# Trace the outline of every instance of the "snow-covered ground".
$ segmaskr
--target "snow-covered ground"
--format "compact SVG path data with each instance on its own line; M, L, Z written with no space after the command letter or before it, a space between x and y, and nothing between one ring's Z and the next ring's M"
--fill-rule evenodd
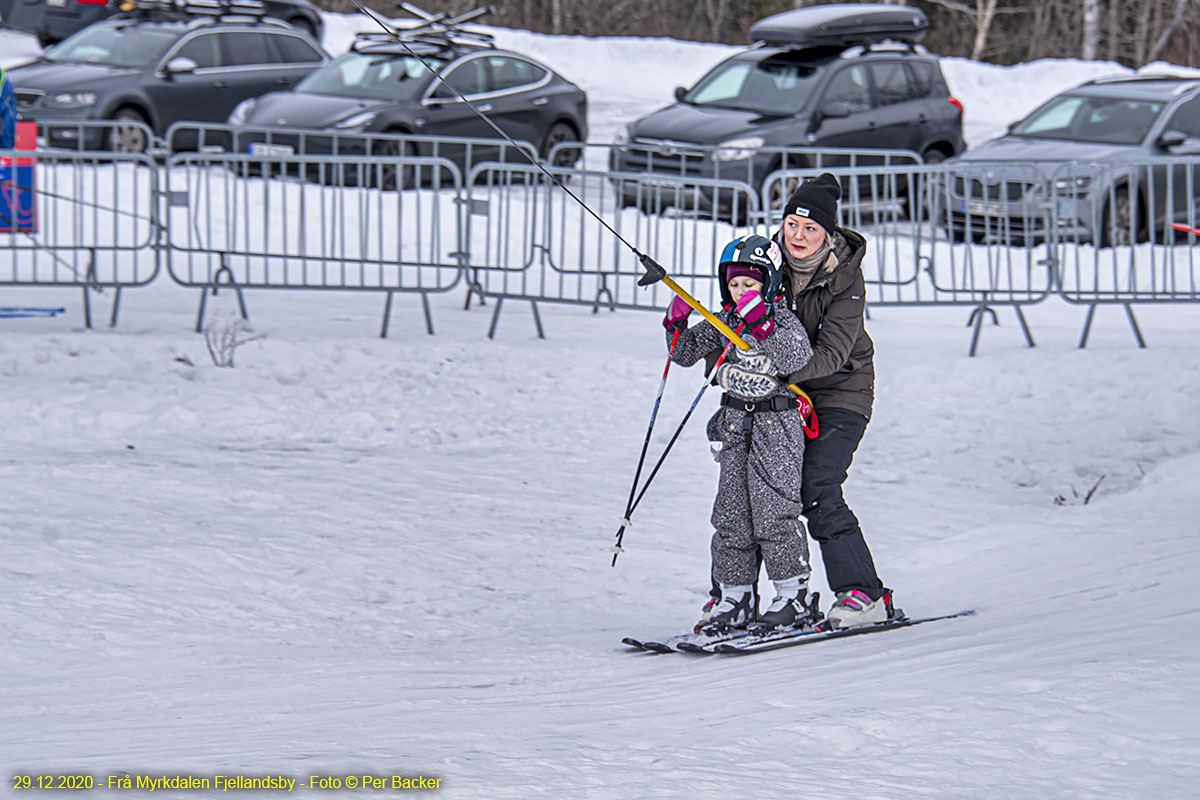
M618 642L623 635L666 636L693 622L707 587L709 510L717 476L702 433L717 398L711 391L637 511L615 569L610 553L665 356L656 315L542 306L548 339L537 340L528 308L507 303L495 340L486 339L492 305L463 310L461 293L432 298L437 336L427 336L419 303L398 299L389 340L374 338L383 299L332 293L249 295L258 340L239 349L235 369L216 369L191 326L198 297L163 280L122 297L120 326L84 331L76 292L5 288L2 305L67 305L61 317L0 321L0 763L11 788L19 775L164 776L356 776L438 776L445 797L1187 798L1200 778L1197 572L1200 568L1200 361L1195 307L1137 308L1150 348L1138 350L1119 309L1101 309L1087 351L1075 347L1085 311L1051 300L1026 311L1039 347L1028 350L1010 313L985 329L980 358L968 359L963 310L876 309L868 325L877 346L878 403L846 488L886 581L911 615L977 609L976 617L742 659L630 654ZM588 89L597 139L657 104L729 51L719 46L631 39L591 40L500 31L501 41L540 56ZM1002 68L947 59L945 72L966 106L974 144L1057 90L1118 67L1067 61ZM697 370L672 369L650 453L656 455L702 382ZM29 39L0 33L0 65L29 56ZM336 51L360 20L330 15L326 45ZM383 794L344 787L311 796ZM220 295L216 314L232 315L231 296ZM92 297L101 318L112 292Z

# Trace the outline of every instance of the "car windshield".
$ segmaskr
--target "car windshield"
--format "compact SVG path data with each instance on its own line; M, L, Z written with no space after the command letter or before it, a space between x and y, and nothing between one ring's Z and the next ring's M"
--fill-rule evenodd
M296 85L296 91L328 95L385 99L407 101L415 99L428 84L429 71L420 59L407 55L368 54L349 52L312 73ZM447 64L445 60L426 57L425 62L438 69Z
M1054 98L1012 128L1012 134L1026 137L1094 143L1133 145L1142 142L1154 122L1165 106L1163 102L1092 96L1079 96L1067 95Z
M86 28L63 41L44 57L53 62L89 63L125 67L144 67L156 63L166 51L179 37L178 32L158 29L105 25Z
M818 67L812 63L798 60L795 53L784 53L760 60L735 59L718 65L684 96L683 101L692 105L736 109L771 115L790 115L798 112L808 100L818 80Z

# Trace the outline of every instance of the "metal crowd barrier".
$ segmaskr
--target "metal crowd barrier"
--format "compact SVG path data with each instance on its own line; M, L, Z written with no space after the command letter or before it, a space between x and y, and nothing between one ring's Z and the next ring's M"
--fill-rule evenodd
M537 301L626 309L661 308L669 302L670 291L661 286L637 287L637 279L645 273L631 248L653 255L690 291L714 308L720 302L715 283L714 253L746 227L730 221L758 214L757 197L748 185L731 180L662 180L643 175L549 167L548 171L570 191L574 198L536 167L507 164L481 164L470 172L466 184L468 214L464 218L466 257L471 293L497 300L489 333L493 337L505 298L530 301L539 337L544 335L537 309ZM585 202L595 216L575 199Z
M790 181L778 182L771 179L782 172L813 169L821 171L850 168L883 167L923 163L922 157L914 151L900 150L806 147L768 147L748 148L698 144L661 140L643 140L626 143L588 143L582 146L578 143L560 143L550 150L547 160L555 164L560 153L582 152L581 167L595 169L606 165L610 170L641 174L664 176L669 179L704 179L736 181L761 189L762 202L758 221L769 220L770 215L779 211L797 184Z
M1028 346L1035 344L1021 307L1041 302L1054 290L1052 264L1033 238L1013 236L1015 224L976 223L962 218L961 209L974 206L996 191L947 164L859 169L831 169L843 187L839 224L863 233L868 239L863 268L870 306L960 306L972 309L967 325L974 327L969 353L976 353L984 316L996 319L995 305L1012 305ZM997 184L1037 179L1033 168L1008 164L988 171ZM819 172L812 170L775 172L767 183L796 183ZM779 226L779 212L760 232L770 236ZM763 185L764 196L774 191L772 185Z
M343 132L314 129L286 128L261 128L212 123L179 122L170 126L164 136L166 148L172 152L191 150L236 152L268 157L302 155L335 158L372 156L445 158L464 166L483 162L526 163L539 157L536 147L528 142L518 141L515 145L504 140L478 137L434 136L392 133Z
M168 271L181 286L202 289L195 329L202 329L206 294L226 285L236 291L245 317L244 289L330 290L384 292L387 296L380 335L386 336L394 293L419 293L429 333L434 333L427 295L451 290L461 279L462 250L459 202L463 184L459 168L447 159L361 157L332 159L307 156L266 157L232 153L191 153L174 155L167 164L166 210ZM396 183L401 176L414 188L401 190Z
M842 181L841 223L868 236L864 269L870 306L960 306L972 309L974 355L984 316L1000 305L1012 305L1030 346L1034 343L1021 309L1054 294L1089 309L1080 346L1085 346L1095 312L1101 305L1122 305L1142 347L1132 304L1200 301L1200 268L1196 264L1200 159L1180 157L1051 165L956 161L924 166L909 152L816 150L795 151L804 168L777 170L758 182L658 172L621 172L546 166L552 177L525 161L534 146L464 138L270 131L197 124L173 126L157 153L191 135L202 153L179 153L160 166L150 156L86 150L136 122L50 126L74 129L73 147L5 154L0 169L0 285L84 287L86 323L91 324L87 289L115 288L112 321L115 325L121 288L148 284L157 276L164 253L172 279L186 287L211 290L223 285L244 289L311 289L385 292L384 336L395 292L420 293L429 332L433 329L427 294L451 290L465 275L468 294L497 299L489 335L493 337L504 299L530 301L539 335L538 301L624 309L661 309L671 298L665 288L636 286L643 269L632 250L653 256L710 308L719 305L714 258L726 241L751 229L769 235L777 229L781 200L805 177L828 170ZM546 159L584 148L587 162L626 146L562 143ZM474 164L464 181L460 166L492 154L503 159ZM722 170L750 169L745 161L721 161ZM412 148L441 154L398 157ZM718 148L693 148L712 160ZM326 148L338 155L296 154ZM582 208L559 183L590 207ZM196 328L204 315L203 291Z
M833 171L844 187L840 222L868 236L868 252L863 264L871 305L937 305L970 307L974 334L970 352L975 353L985 314L995 318L994 305L1012 305L1030 347L1034 343L1020 307L1042 301L1053 289L1053 272L1043 250L1029 242L1011 249L997 230L984 237L967 222L965 230L953 228L947 207L954 190L972 191L971 185L945 166L850 168L825 167L775 172L758 192L743 182L643 174L554 169L553 174L602 218L598 221L551 181L539 179L533 168L489 163L475 168L466 183L471 213L465 222L471 292L498 299L489 336L493 335L504 298L529 300L540 335L537 301L636 309L661 309L671 298L663 287L639 288L635 283L643 271L631 248L655 257L694 295L716 308L720 293L715 281L715 255L728 240L751 229L750 220L762 219L761 204L783 187L820 171ZM756 223L752 229L769 236L779 227L777 220Z
M43 122L39 128L39 148L77 152L114 153L151 153L161 149L162 144L147 123L134 120L93 120L87 121Z
M116 325L122 288L145 286L154 280L159 270L158 241L160 226L156 203L159 192L158 172L153 161L145 155L51 151L7 152L0 160L0 286L46 286L82 289L85 326L92 327L89 291L115 290L110 325Z
M1193 157L1142 158L1116 164L1109 162L1073 162L1057 166L1047 182L1047 226L1053 231L1057 253L1058 292L1066 302L1089 307L1079 346L1085 347L1099 305L1122 305L1138 345L1146 346L1131 305L1188 302L1200 302L1200 261L1196 250L1200 229L1197 207L1200 202L1200 159Z

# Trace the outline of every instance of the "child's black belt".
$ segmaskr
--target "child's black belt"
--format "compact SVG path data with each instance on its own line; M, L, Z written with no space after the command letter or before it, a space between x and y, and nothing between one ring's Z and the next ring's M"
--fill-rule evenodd
M762 411L784 411L796 408L796 400L792 397L778 396L756 401L749 401L736 398L727 393L723 393L720 404L751 413Z

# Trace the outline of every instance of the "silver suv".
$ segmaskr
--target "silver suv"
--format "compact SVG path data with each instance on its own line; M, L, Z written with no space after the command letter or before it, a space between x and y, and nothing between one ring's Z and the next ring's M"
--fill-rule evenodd
M1107 246L1173 236L1171 223L1189 223L1200 194L1200 168L1193 157L1200 152L1200 80L1160 75L1093 80L1055 96L1009 128L1007 134L972 149L949 163L963 166L943 183L936 214L952 239L1028 241L1045 239L1052 231L1058 238Z

